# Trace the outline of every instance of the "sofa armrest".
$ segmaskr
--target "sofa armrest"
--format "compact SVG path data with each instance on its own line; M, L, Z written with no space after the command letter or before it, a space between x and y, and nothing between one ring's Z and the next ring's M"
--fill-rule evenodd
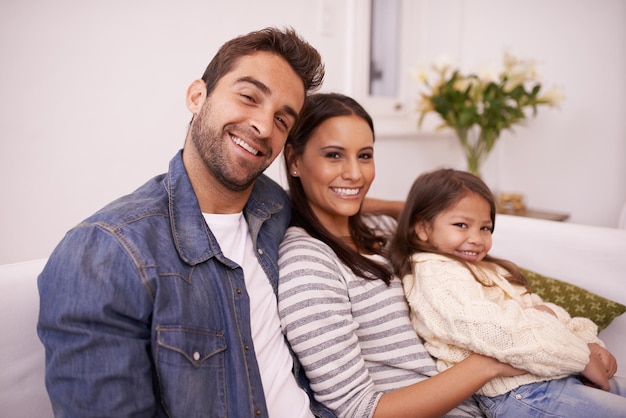
M577 285L606 298L626 305L626 230L542 220L509 215L498 215L493 240L492 255L510 260L522 267Z
M43 269L46 259L31 261L0 266L0 319L2 323L2 336L0 343L0 410L14 418L53 417L51 405L44 384L44 349L36 333L39 308L39 299L37 287L37 276Z

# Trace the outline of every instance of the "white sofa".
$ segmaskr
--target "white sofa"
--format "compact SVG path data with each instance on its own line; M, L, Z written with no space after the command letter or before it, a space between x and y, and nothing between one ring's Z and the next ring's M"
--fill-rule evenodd
M581 286L602 296L626 305L626 230L604 228L539 220L505 215L497 217L492 255L512 260L528 269ZM44 266L45 258L27 262L0 266L0 316L2 336L0 343L0 416L15 418L44 418L53 416L44 386L44 351L35 331L38 313L38 297L36 278ZM621 370L626 370L626 313L612 322L600 335L622 365Z
M626 229L609 228L534 219L508 215L498 215L496 219L491 255L511 260L520 266L538 273L576 285L610 300L626 305ZM618 374L626 377L626 313L614 319L612 323L600 333L600 337L615 356L618 362Z

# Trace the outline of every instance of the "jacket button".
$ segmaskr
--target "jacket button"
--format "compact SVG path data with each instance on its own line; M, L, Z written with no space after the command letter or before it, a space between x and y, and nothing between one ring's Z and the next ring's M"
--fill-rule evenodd
M242 293L241 289L236 289L236 293L237 295L241 295Z
M245 344L243 347L245 351L248 351L249 349L249 345Z
M198 352L194 352L193 355L193 359L197 361L200 359L200 353Z
M257 251L259 255L263 255L264 253L263 249L259 248L258 249Z
M255 414L258 416L262 415L260 414L262 413L260 409L256 409Z

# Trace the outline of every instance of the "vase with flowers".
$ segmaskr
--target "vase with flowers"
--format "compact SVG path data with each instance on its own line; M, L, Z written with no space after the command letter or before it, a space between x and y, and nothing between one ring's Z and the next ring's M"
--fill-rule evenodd
M495 74L490 72L476 73L463 73L445 60L438 60L430 66L430 71L419 70L415 75L421 86L420 97L418 103L418 127L421 127L425 116L434 112L441 118L442 122L436 129L453 128L466 157L468 171L479 176L482 164L496 143L502 131L523 122L529 114L535 115L539 105L557 106L564 96L557 87L544 93L532 61L521 59L508 52L504 56L502 70Z

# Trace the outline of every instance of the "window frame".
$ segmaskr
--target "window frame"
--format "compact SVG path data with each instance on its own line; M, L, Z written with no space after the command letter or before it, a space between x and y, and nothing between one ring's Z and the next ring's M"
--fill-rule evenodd
M351 62L347 69L353 97L361 103L374 119L377 136L415 136L418 130L417 125L418 116L416 112L416 105L418 90L418 85L411 77L411 69L416 65L419 41L418 24L415 17L419 16L419 2L408 0L399 0L401 10L399 23L401 27L400 32L398 70L398 94L393 97L377 97L369 94L371 31L371 17L372 9L371 0L350 0L349 11L353 25L349 40L351 55Z

